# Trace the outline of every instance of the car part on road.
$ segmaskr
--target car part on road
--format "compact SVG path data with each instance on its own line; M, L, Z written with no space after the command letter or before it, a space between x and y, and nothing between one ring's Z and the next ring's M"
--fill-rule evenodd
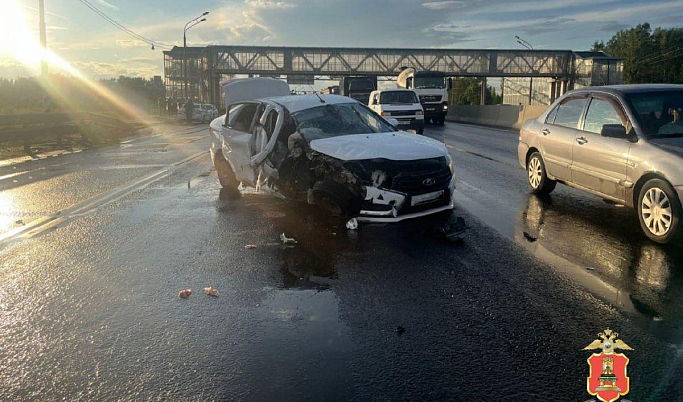
M284 234L286 233L282 233L280 236L280 239L283 244L297 244L297 241L293 238L289 238Z
M556 182L552 180L548 177L544 162L539 152L535 152L530 155L527 165L527 182L533 192L537 194L548 194L552 192L556 186Z
M354 230L358 229L358 222L356 218L353 218L346 222L346 228L350 230Z
M638 214L641 227L648 238L658 243L667 243L674 239L680 238L683 233L683 226L680 225L681 213L681 204L674 190L666 181L659 179L654 179L647 182L641 189L638 201Z
M247 244L246 246L245 244L245 249L248 249L246 250L256 248L257 246L253 244Z
M462 234L468 230L469 228L462 217L457 217L454 224L450 224L439 229L439 232L449 241L455 243L459 243L463 241Z
M210 286L204 288L205 293L210 296L217 297L219 296L219 294L218 290Z
M183 299L185 299L189 298L192 292L192 290L190 289L184 289L186 290L181 290L179 293L179 297Z

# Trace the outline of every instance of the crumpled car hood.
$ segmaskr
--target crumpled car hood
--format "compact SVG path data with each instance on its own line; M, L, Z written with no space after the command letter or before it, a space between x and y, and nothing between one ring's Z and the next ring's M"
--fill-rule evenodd
M355 134L323 139L317 139L310 142L311 150L345 161L381 158L392 160L416 160L441 157L447 155L447 150L443 143L424 136L400 131L389 133Z

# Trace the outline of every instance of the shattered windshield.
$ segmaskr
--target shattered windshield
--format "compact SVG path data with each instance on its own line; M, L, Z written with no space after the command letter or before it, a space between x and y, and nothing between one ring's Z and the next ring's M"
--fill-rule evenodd
M370 110L363 106L357 103L345 103L341 104L329 104L300 111L292 114L297 124L299 132L311 139L324 138L329 138L343 135L381 133L394 131L396 130Z
M631 106L633 111L645 135L649 138L683 137L683 91L662 91L658 92L637 93L625 95Z

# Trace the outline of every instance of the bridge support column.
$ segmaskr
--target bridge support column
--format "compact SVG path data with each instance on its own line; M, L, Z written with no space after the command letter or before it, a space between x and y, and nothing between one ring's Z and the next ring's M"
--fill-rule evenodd
M481 86L480 101L480 105L485 105L486 103L486 97L487 81L486 77L482 77L481 80Z

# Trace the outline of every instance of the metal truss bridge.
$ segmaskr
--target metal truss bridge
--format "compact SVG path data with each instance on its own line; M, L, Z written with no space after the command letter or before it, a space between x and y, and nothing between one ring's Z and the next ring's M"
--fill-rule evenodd
M525 50L441 49L342 48L307 47L218 46L183 48L179 46L164 52L167 95L181 97L189 96L219 104L220 94L220 82L223 76L236 74L280 77L285 75L290 83L302 83L320 76L335 77L357 75L397 76L404 67L412 67L418 70L439 71L454 77L542 77L555 79L562 83L562 92L567 89L567 84L572 82L574 75L575 52L568 50ZM187 67L183 69L183 59L186 58Z

